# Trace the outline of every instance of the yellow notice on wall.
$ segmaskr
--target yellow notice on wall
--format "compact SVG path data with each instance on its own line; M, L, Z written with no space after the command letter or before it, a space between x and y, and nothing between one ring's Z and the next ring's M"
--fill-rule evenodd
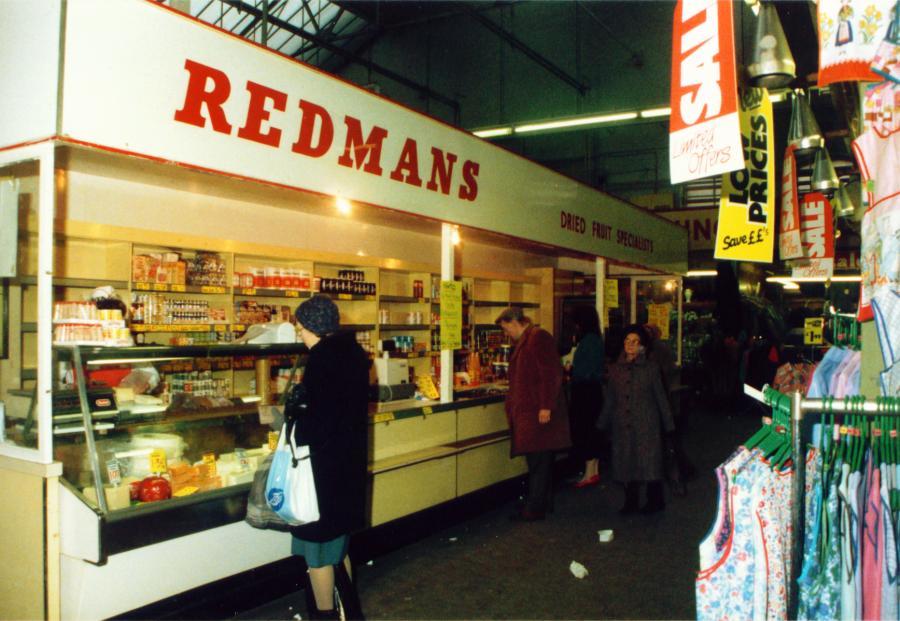
M604 306L608 308L618 308L619 304L618 299L618 279L604 279Z
M660 332L660 338L663 340L668 340L670 335L669 332L669 319L672 304L668 303L661 304L648 304L647 308L648 312L648 323L659 328Z
M804 345L819 345L824 343L823 328L824 330L824 318L819 317L804 318Z
M441 350L450 349L459 349L462 345L463 308L462 303L462 283L455 281L442 281L440 296L440 346Z
M723 175L718 225L714 255L716 259L771 263L773 259L775 232L774 227L775 194L779 191L775 184L774 133L771 101L765 89L750 88L740 91L740 121L745 167Z

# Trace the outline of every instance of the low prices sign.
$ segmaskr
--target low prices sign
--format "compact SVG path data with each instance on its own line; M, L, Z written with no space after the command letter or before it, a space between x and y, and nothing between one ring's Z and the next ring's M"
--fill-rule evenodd
M788 146L784 159L781 191L782 195L782 200L780 212L779 256L782 260L798 258L803 256L802 244L800 230L799 203L796 166L795 147Z
M832 205L823 194L816 192L807 194L803 198L800 213L800 226L804 255L809 259L801 265L794 266L792 270L792 278L829 278L833 275L834 263L834 239Z
M719 0L679 0L675 10L673 29L670 134L670 177L673 184L721 174L743 168L736 88L732 2Z
M743 158L747 165L728 174L723 175L718 224L714 255L715 259L772 263L774 247L774 145L772 106L766 90L752 88L742 92L740 120Z

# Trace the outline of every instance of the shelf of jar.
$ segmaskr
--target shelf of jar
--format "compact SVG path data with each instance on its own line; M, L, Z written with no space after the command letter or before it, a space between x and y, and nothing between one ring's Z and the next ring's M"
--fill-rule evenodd
M288 298L307 298L312 296L313 292L306 290L282 289L256 288L234 288L234 296L247 297L265 297Z
M431 303L433 299L424 297L402 296L384 295L379 298L379 300L384 303Z
M390 358L408 359L432 357L440 355L440 351L422 350L423 351L403 352L393 351L388 354Z
M246 325L242 324L230 324L226 323L222 324L203 323L201 324L132 324L131 327L132 332L139 333L174 333L227 332L242 332L246 330Z
M486 300L476 300L471 303L476 307L500 307L537 308L541 307L539 303L518 301Z
M328 296L333 300L338 301L376 301L377 297L373 295L351 294L341 293L322 293Z
M376 324L340 324L340 330L358 332L375 330Z
M379 324L379 329L382 331L400 331L411 330L415 331L430 330L432 326L429 324Z
M177 284L159 283L135 282L130 286L133 291L167 292L178 293L192 293L220 295L229 293L229 288L224 286L212 285L195 285Z

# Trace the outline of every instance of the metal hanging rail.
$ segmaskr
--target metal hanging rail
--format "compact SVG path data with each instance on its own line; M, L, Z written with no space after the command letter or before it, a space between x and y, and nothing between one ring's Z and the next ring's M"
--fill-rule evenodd
M803 493L805 482L806 453L803 449L801 426L805 413L844 413L868 416L900 416L900 412L890 411L885 407L889 400L857 398L831 399L804 399L799 391L786 395L765 385L761 391L744 383L744 393L764 404L790 413L791 427L791 453L794 472L791 491L791 522L793 526L793 537L791 547L791 556L789 609L789 618L796 619L798 608L798 592L797 577L802 567L802 544L804 540L803 501Z

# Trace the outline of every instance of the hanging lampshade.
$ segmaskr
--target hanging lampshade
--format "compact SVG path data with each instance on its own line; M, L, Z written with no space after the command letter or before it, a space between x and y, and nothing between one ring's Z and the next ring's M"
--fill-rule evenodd
M788 144L795 147L795 151L799 155L824 147L824 138L813 113L810 105L802 91L797 91L792 102L791 118L788 133Z
M787 86L796 76L796 65L787 42L777 11L773 3L769 2L760 2L755 36L751 48L751 53L747 69L751 83L756 86L772 89Z
M812 189L828 194L839 188L840 183L829 155L825 148L821 148L816 150L810 185Z
M834 207L836 215L841 218L846 218L851 216L855 213L856 206L853 200L846 184L840 184L840 185L831 201Z

